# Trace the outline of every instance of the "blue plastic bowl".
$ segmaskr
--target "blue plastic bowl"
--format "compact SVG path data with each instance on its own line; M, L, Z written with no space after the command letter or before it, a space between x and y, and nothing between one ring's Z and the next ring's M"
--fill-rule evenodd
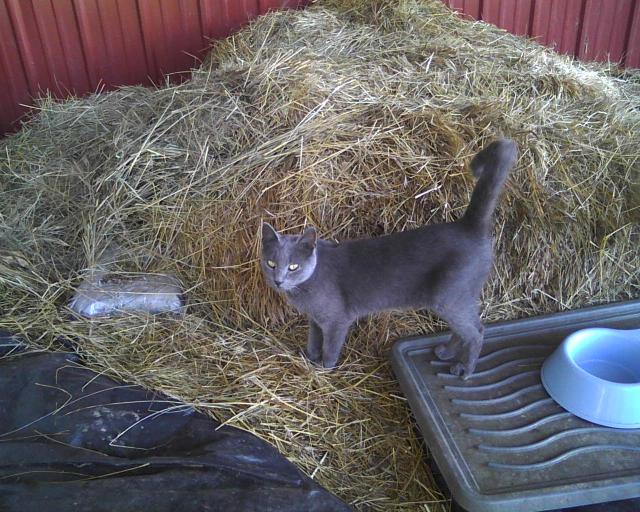
M623 330L600 328L590 328L577 331L566 338L544 363L541 372L542 383L551 397L560 405L568 411L579 417L600 425L618 428L640 428L640 330Z

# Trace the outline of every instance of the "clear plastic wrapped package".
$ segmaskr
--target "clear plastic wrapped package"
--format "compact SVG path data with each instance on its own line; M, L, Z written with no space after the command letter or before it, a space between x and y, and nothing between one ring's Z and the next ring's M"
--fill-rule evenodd
M183 290L177 278L163 274L140 274L124 275L120 274L110 275L105 272L97 272L79 286L69 305L71 309L83 316L90 317L112 316L127 312L143 312L152 314L166 312L181 313L183 305Z

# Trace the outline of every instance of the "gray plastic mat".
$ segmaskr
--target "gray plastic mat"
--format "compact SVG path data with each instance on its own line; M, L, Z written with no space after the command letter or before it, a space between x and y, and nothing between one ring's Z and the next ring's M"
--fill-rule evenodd
M484 347L475 374L466 382L448 373L449 363L439 361L433 353L433 347L449 338L448 333L425 337L405 338L395 344L392 351L393 368L431 453L457 503L473 512L518 512L547 510L640 497L640 429L624 430L598 426L566 412L549 397L540 382L540 368L543 362L568 334L585 327L640 328L640 300L636 300L486 326Z

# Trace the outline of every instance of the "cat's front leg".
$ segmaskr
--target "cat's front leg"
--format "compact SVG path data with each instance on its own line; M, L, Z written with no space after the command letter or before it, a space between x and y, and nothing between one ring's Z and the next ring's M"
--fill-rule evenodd
M309 327L307 348L303 352L307 359L316 364L321 365L322 363L322 354L323 336L322 331L316 322L309 318Z
M336 366L350 326L350 322L337 322L321 326L323 338L322 351L322 362L324 367L330 369Z

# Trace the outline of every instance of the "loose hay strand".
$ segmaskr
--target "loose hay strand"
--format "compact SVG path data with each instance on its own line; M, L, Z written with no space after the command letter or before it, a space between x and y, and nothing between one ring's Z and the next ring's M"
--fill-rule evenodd
M395 337L444 329L438 319L415 312L385 314L359 322L350 336L342 366L333 374L312 368L298 355L306 337L305 321L263 284L258 264L260 221L269 219L277 228L295 231L314 223L326 238L366 237L457 218L466 207L474 182L464 166L476 149L500 134L516 139L521 155L496 214L496 269L483 294L484 318L490 322L640 296L639 221L640 73L578 63L489 25L462 20L434 0L324 0L303 11L278 12L264 16L234 36L216 44L188 82L154 89L133 87L59 103L45 97L36 116L17 134L0 141L0 326L20 334L33 346L56 348L58 336L73 340L92 369L164 392L208 412L224 423L250 431L271 443L319 483L362 510L441 510L447 507L424 463L424 454L407 407L389 367L387 354ZM114 272L173 272L188 288L189 312L184 318L131 316L93 321L74 318L63 304L108 247L120 247Z

